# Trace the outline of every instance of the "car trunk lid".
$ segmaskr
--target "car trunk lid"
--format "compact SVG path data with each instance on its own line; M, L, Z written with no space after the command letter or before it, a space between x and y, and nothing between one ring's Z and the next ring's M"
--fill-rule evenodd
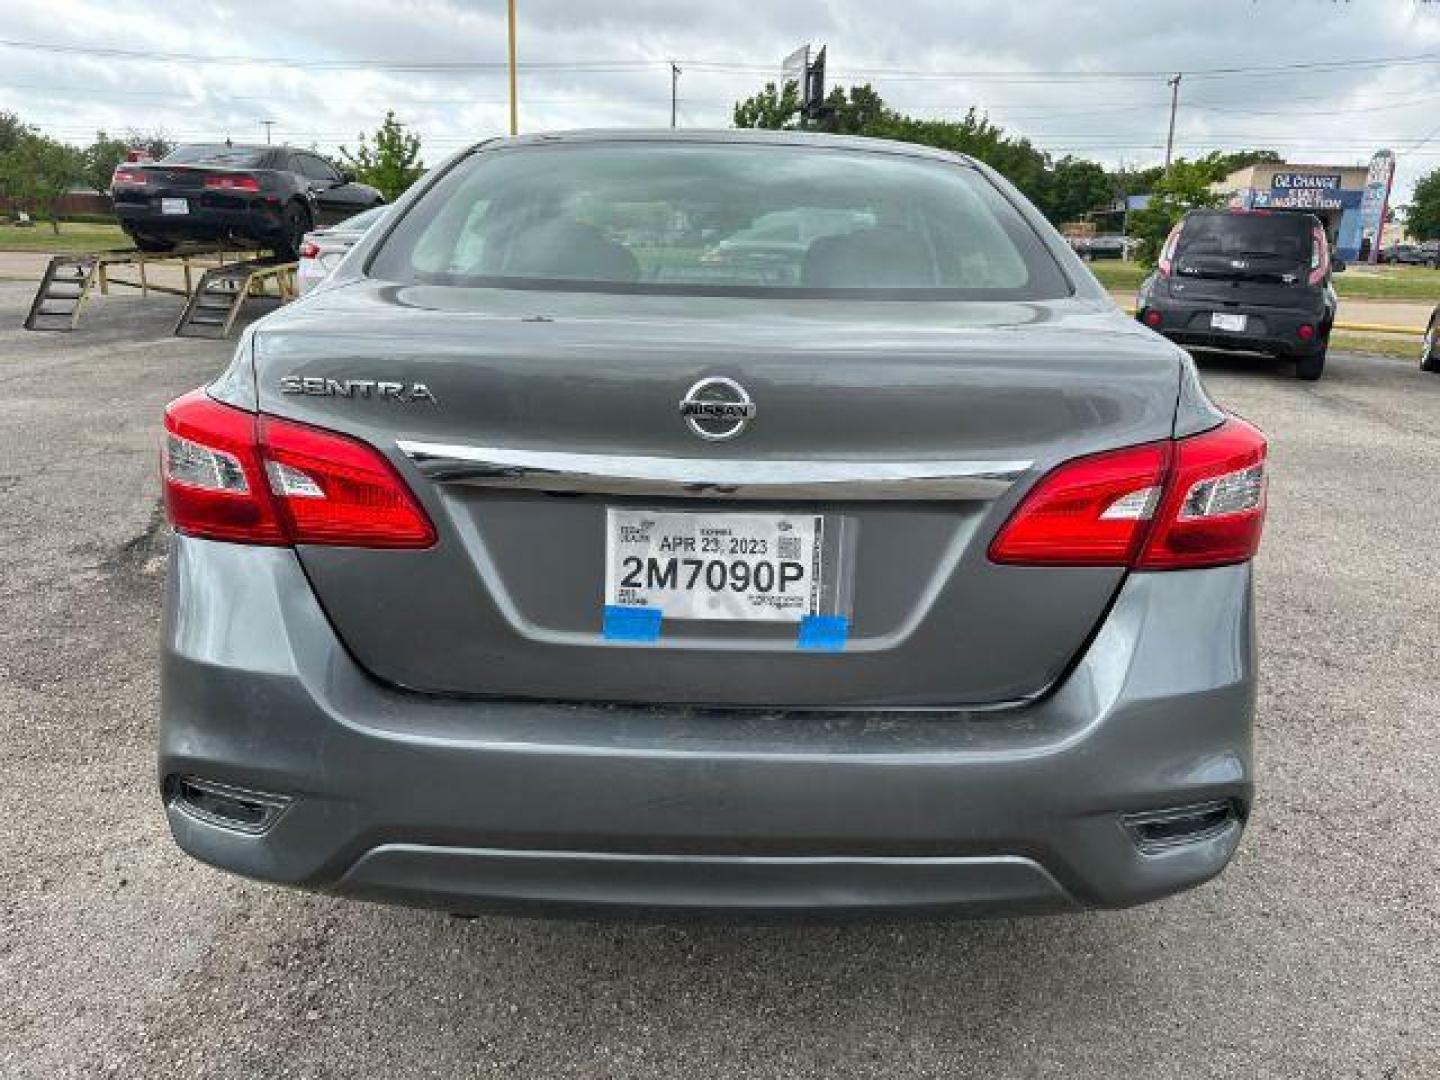
M304 547L298 554L340 637L375 676L426 692L729 706L978 706L1037 695L1060 676L1095 629L1124 575L1118 568L996 566L985 555L991 537L1034 479L1065 458L1170 436L1179 383L1176 355L1116 313L1093 303L942 303L743 300L357 284L324 293L274 319L255 338L260 405L266 411L353 434L385 450L427 507L442 538L423 552ZM778 516L819 534L821 640L794 621L664 618L654 634L613 633L606 606L607 545L621 522L694 514ZM742 434L725 442L699 438L678 405L698 381L731 379L748 393L756 409Z

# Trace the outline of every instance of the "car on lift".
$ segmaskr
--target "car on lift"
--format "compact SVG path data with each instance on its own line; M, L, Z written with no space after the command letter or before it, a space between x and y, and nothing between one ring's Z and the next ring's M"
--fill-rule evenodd
M314 152L287 147L225 144L182 145L157 162L124 162L113 171L111 191L115 212L124 231L140 250L164 252L185 241L233 243L239 246L269 248L284 257L296 257L305 234L316 227L332 226L365 209L384 204L384 195Z
M1153 271L1142 284L1138 294L1136 317L1151 329L1182 346L1267 353L1295 360L1297 377L1316 381L1323 373L1328 343L1339 302L1332 284L1332 270L1344 269L1341 263L1332 264L1325 229L1319 220L1311 214L1257 210L1206 209L1189 211L1168 235Z

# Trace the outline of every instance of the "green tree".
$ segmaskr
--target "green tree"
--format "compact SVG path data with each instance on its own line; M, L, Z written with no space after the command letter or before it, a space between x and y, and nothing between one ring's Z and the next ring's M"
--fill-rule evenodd
M108 193L114 168L125 160L131 150L143 150L155 159L163 158L173 146L164 135L159 133L144 134L134 129L129 129L123 137L112 138L103 130L97 132L95 140L82 151L83 159L84 183L101 195Z
M30 130L29 126L23 123L17 115L12 112L0 110L0 155L8 154L15 149L23 135Z
M1440 239L1440 167L1420 178L1416 186L1405 217L1406 232L1417 240Z
M57 204L60 199L84 174L84 164L81 151L30 130L21 135L14 148L0 157L0 180L7 194L25 208L37 213L43 210L49 214L54 231L58 234Z
M1169 232L1188 209L1218 206L1224 197L1210 190L1212 185L1221 177L1216 175L1220 167L1212 155L1196 160L1176 159L1151 188L1148 206L1130 215L1130 234L1141 239L1137 255L1142 262L1153 263Z
M379 189L388 200L393 200L406 190L425 170L420 158L421 142L419 137L410 133L396 118L393 110L389 110L371 140L361 133L357 150L342 146L340 152L344 164L354 171L358 180Z
M1100 165L1092 161L1067 156L1053 163L1044 187L1043 209L1049 218L1057 223L1080 220L1089 212L1109 206L1115 201L1118 191L1114 178Z
M102 130L96 133L95 140L82 151L83 183L99 194L108 194L114 168L125 160L131 144L124 139L110 137Z
M822 130L843 134L876 136L892 129L900 117L888 107L870 84L847 88L835 86L827 96L824 105L824 115L817 125Z
M1283 164L1283 158L1277 151L1269 149L1248 149L1224 153L1215 152L1206 159L1212 162L1218 174L1216 180L1222 179L1235 171L1253 164Z
M788 80L781 89L773 82L767 83L761 91L734 105L732 114L733 126L742 129L792 129L797 126L801 101L798 83L794 80Z
M1056 222L1101 205L1113 197L1114 184L1098 182L1105 176L1102 166L1067 157L1053 168L1048 157L1023 138L1016 138L972 108L958 120L914 118L892 110L870 84L848 87L835 86L826 97L824 115L813 125L818 129L841 134L888 138L933 146L973 156L1001 172ZM773 83L733 106L733 123L738 128L792 129L799 126L800 94L798 84L791 80L782 88Z

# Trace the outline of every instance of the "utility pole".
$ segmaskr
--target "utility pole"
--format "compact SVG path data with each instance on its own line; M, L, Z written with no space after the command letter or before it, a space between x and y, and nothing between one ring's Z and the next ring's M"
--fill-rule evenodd
M1177 73L1166 82L1171 90L1171 97L1168 134L1167 138L1165 160L1165 168L1167 172L1171 164L1173 147L1176 115L1178 104L1178 96L1182 73Z
M509 80L509 120L510 136L518 135L518 112L516 62L516 0L507 0L508 18L508 58Z
M677 127L678 79L682 71L675 62L671 60L671 112L670 127L673 129Z
M271 144L271 129L276 122L272 120L263 120L259 122L265 127L265 140L267 145Z

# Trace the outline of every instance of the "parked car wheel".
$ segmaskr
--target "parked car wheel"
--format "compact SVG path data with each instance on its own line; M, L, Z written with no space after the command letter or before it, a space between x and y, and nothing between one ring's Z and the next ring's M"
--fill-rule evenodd
M1297 358L1296 367L1296 377L1305 381L1317 381L1323 376L1328 348L1328 332L1319 349L1314 353Z
M1430 319L1423 341L1420 359L1420 369L1425 372L1440 373L1440 307L1437 307Z

